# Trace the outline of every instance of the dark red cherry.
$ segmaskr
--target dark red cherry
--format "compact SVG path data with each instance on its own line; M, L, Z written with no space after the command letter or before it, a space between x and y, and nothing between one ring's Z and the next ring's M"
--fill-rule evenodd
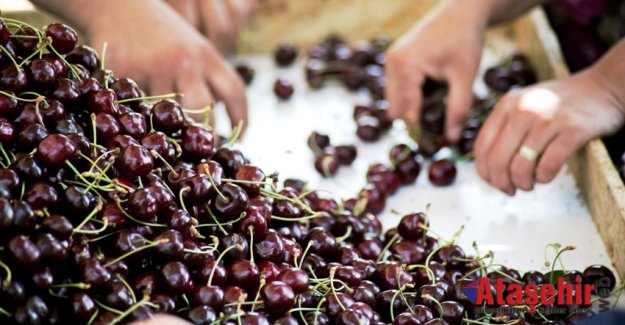
M381 137L382 133L380 122L379 118L372 116L364 115L358 117L356 121L357 125L356 135L363 141L368 142L372 142L376 141Z
M117 162L118 165L123 175L131 179L149 174L153 168L153 159L149 152L145 147L137 145L130 145L123 150Z
M266 311L273 317L281 316L291 309L295 303L295 295L291 287L287 284L281 281L274 281L262 287L261 293Z
M255 256L261 260L265 260L270 261L275 263L279 263L283 261L285 255L284 244L282 239L280 235L273 229L268 231L259 238L254 244L254 250Z
M133 304L133 297L127 287L123 283L119 282L114 282L110 285L109 292L104 297L104 302L108 306L118 309L126 309Z
M232 262L227 265L228 281L233 284L243 287L245 289L249 290L253 288L258 285L260 278L260 273L257 265L250 261L245 259L241 259Z
M16 132L14 125L6 119L1 117L0 118L0 143L5 146L9 147L13 145Z
M325 309L325 314L331 319L335 319L339 313L343 311L343 308L347 309L351 307L354 301L350 296L344 293L340 292L336 292L336 294L329 292L325 297L325 302L322 304Z
M235 170L234 175L234 179L244 181L247 183L241 183L240 187L244 189L247 193L250 198L257 197L260 193L260 189L263 187L261 183L265 181L265 175L263 171L258 167L249 164L245 164L240 166Z
M129 112L119 117L118 119L119 125L120 123L122 133L128 134L134 138L139 138L143 136L147 132L146 121L144 117L140 114L135 112Z
M141 139L141 145L150 151L154 150L157 154L171 164L176 158L176 151L174 145L170 141L168 137L163 133L159 131L153 131L148 134ZM157 159L157 164L163 162L159 159Z
M5 45L6 45L10 38L10 31L7 25L4 21L5 20L0 20L0 45L4 46Z
M90 71L96 71L100 66L100 60L96 51L92 48L88 46L84 45L77 45L70 53L66 54L65 58L69 63L78 64L82 65Z
M176 101L165 99L154 104L152 108L152 123L156 129L165 133L170 134L181 129L185 123L185 119L183 111L179 104Z
M429 223L425 214L420 212L418 213L413 213L403 216L399 223L398 222L397 231L403 238L413 240L417 240L423 238L424 228L429 227Z
M430 181L433 185L440 186L446 186L451 184L455 180L457 171L454 162L446 159L441 159L443 160L438 160L431 163L429 169L428 173L428 177Z
M118 100L126 100L141 97L141 92L138 86L135 81L129 78L118 78L112 86L112 89L116 92Z
M215 193L215 189L212 183L208 177L204 175L196 175L182 182L181 189L181 195L180 199L191 205L196 205L203 204L209 201Z
M355 146L353 145L339 145L334 148L335 152L335 156L336 156L340 164L345 165L351 165L356 158L357 156L357 150Z
M39 262L41 257L41 253L35 243L34 243L27 237L23 235L19 235L14 237L9 241L8 248L9 254L18 264L28 267L36 266Z
M301 269L290 268L280 272L277 278L278 280L283 282L289 285L293 290L297 294L302 294L308 290L309 282L309 276L305 271Z
M238 74L247 86L248 85L249 85L252 81L254 77L255 73L254 69L248 64L244 62L242 62L235 65L235 69Z
M115 136L121 132L121 127L116 119L112 115L105 113L98 113L95 117L95 124L97 139L97 143L106 143L112 139Z
M180 262L169 262L163 266L161 270L162 277L166 286L172 293L177 294L182 294L191 292L193 288L193 283L190 272L186 265Z
M69 106L77 104L80 98L81 94L78 83L76 81L66 78L57 78L56 81L56 85L52 91L51 96L56 99L63 103L64 105Z
M214 137L210 130L204 127L197 125L188 125L182 129L182 146L183 154L191 159L195 159L196 160L208 158L212 155L215 145Z
M127 204L128 212L134 217L141 220L150 220L154 219L157 215L158 211L158 202L155 194L148 188L141 188L136 190L129 196Z
M238 218L242 212L246 211L249 201L249 197L245 191L240 186L230 183L221 184L218 189L221 195L218 194L211 202L212 204L212 208L216 211L217 217L224 219L229 219Z
M283 100L287 100L293 95L294 91L294 90L293 86L291 82L285 79L281 78L280 78L275 81L273 89L275 94L279 99Z
M53 64L43 59L34 59L29 63L27 68L29 79L30 84L38 89L45 90L51 87L54 83L55 78L57 77L55 68Z
M40 234L37 238L36 244L38 249L41 253L41 259L48 262L62 262L68 255L68 249L64 247L62 243L51 234L48 233L44 234Z
M220 165L223 169L224 174L228 177L232 176L237 168L242 165L248 163L246 159L241 152L237 149L227 147L223 147L218 149L212 159Z
M79 319L86 320L93 316L97 310L97 306L95 302L91 296L86 292L79 291L74 293L71 299L72 309L73 315Z
M307 142L308 145L315 155L322 153L325 149L331 145L330 139L328 135L320 133L314 130L309 136Z
M29 83L29 79L27 74L23 68L17 69L13 65L9 65L3 69L0 73L0 85L4 89L12 91L16 93L20 93L26 90Z
M605 295L605 293L613 290L616 284L614 273L607 267L603 265L598 264L594 264L589 266L583 271L583 275L586 279L588 284L593 284L595 287L594 291L600 296Z
M34 124L27 127L21 131L18 135L18 143L22 150L30 150L35 148L45 138L49 135L49 131L45 127L40 124Z
M330 177L334 175L338 172L338 169L340 162L338 158L335 154L325 153L316 157L314 165L318 173L324 177Z
M11 91L8 90L4 90L5 94L0 94L0 116L7 117L12 116L15 112L17 108L18 104L17 100L14 96L16 95Z
M156 236L154 240L157 241L161 240L165 242L158 245L155 249L160 253L169 256L176 257L180 256L183 252L184 249L183 238L182 234L178 231L173 229L167 229L157 236Z
M73 142L67 137L61 134L50 134L40 142L37 148L37 158L46 165L52 168L61 168L67 161L71 160L76 153L76 148Z
M70 27L66 25L59 23L53 23L44 27L45 32L46 36L52 40L52 47L60 54L65 54L73 50L77 42L77 35L75 31Z
M283 42L279 44L274 53L274 57L275 61L278 65L283 67L291 65L295 60L297 56L297 49L293 43L289 42Z
M35 210L46 208L50 211L55 210L59 203L61 199L59 193L54 187L47 183L41 182L37 182L28 189L23 199Z
M115 92L111 89L102 89L97 91L88 93L87 96L87 106L90 112L95 113L104 113L116 116L118 112L117 96Z

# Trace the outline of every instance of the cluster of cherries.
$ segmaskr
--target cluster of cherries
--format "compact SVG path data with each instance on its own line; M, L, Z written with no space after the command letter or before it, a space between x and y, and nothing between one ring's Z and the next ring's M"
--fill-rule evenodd
M113 324L146 319L160 312L177 315L195 324L461 324L466 318L482 324L518 319L520 324L559 322L563 315L505 314L486 315L470 303L462 289L473 279L484 276L518 282L545 283L545 275L530 271L522 277L513 269L493 267L485 262L489 256L468 256L456 243L438 238L430 233L427 213L406 214L396 227L384 232L376 214L384 208L378 194L393 188L385 169L371 167L367 175L370 184L357 198L340 202L307 189L303 180L288 179L279 188L276 177L249 163L242 152L216 140L210 128L193 123L176 101L162 97L146 97L131 79L115 77L92 48L78 45L75 30L57 23L38 29L11 19L0 20L0 299L0 322L23 324ZM605 266L591 266L582 273L571 271L563 276L580 275L586 283L607 277L615 286L614 275ZM391 156L396 169L411 175L406 160L415 154L398 147ZM588 311L572 313L566 319L578 319L592 314Z
M332 146L331 141L329 136L325 134L314 131L309 136L307 142L309 147L315 156L314 166L318 173L325 177L330 177L336 174L340 165L350 166L357 157L357 148L353 145L342 145Z

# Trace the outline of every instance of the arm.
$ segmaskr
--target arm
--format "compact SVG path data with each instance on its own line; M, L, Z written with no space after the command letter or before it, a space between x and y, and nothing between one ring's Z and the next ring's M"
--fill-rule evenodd
M589 68L567 78L541 83L506 94L498 103L481 130L475 146L476 166L479 174L489 183L511 195L518 189L531 190L535 183L545 183L553 180L570 155L594 138L616 132L625 122L625 64L621 58L625 55L625 41L621 40L597 62ZM519 153L521 145L529 148L537 153L537 159L523 158Z
M484 34L487 27L514 17L545 0L516 1L512 0L482 0L478 1L456 0L445 0L417 23L393 45L387 54L386 74L387 78L386 98L389 102L389 112L393 117L402 119L409 125L415 125L418 121L422 93L418 91L427 76L448 82L450 88L446 116L446 136L453 141L457 140L461 131L461 126L469 110L472 99L471 89L477 70L482 50Z
M106 58L106 65L118 75L131 77L152 94L179 92L184 93L183 103L187 108L198 109L203 108L213 103L216 98L225 101L232 125L236 125L240 121L247 122L247 105L244 85L236 73L221 56L213 44L163 1L141 0L126 1L120 0L94 1L82 0L36 0L35 3L73 24L83 31L94 48L101 49L104 42L108 43ZM194 115L196 119L205 118L200 115Z

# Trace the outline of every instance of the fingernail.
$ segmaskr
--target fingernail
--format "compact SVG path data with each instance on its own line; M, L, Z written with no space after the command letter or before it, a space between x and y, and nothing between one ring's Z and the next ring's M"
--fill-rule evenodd
M450 142L455 142L460 138L461 128L457 126L450 126L447 133L448 140L452 141Z

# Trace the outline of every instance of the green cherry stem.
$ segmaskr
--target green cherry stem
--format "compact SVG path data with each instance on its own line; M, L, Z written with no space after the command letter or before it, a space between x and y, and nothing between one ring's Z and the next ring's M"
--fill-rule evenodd
M104 267L108 267L122 260L127 257L144 250L169 242L169 239L164 238L154 241L147 241L146 239L147 244L137 248L122 255L114 259L107 262L104 266Z

